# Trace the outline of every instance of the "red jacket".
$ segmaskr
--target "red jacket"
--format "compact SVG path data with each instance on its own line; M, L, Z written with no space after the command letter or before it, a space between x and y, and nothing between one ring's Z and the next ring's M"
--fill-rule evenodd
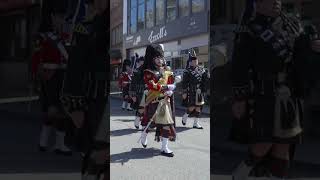
M32 74L35 75L38 71L38 69L40 64L47 65L46 67L49 69L54 69L58 68L62 65L66 65L65 64L67 60L64 53L66 53L60 38L56 37L57 38L56 40L49 36L49 33L45 33L40 39L39 48L39 50L35 51L32 56Z
M150 90L159 91L164 92L162 88L161 84L158 83L159 79L155 73L149 70L145 70L144 73L144 81L147 86L147 89ZM169 85L170 84L174 84L174 80L173 76L170 76L168 79L168 80L167 84Z
M128 86L129 86L129 85L131 81L131 74L130 74L127 72L122 72L120 75L118 83L119 88L124 88Z

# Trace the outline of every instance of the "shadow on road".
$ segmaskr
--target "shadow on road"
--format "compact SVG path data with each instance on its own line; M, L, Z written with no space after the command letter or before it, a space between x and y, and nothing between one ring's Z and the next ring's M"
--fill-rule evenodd
M179 133L193 129L194 128L188 127L176 127L176 132Z
M135 129L127 128L129 129L120 129L114 130L110 132L111 136L110 134L111 137L124 136L136 133L141 133L142 130L140 128L139 130ZM176 132L179 133L193 129L194 128L188 127L176 127ZM152 134L155 132L155 129L152 129L148 132Z
M125 136L131 134L133 134L139 132L137 129L117 129L119 130L114 130L110 132L111 136L115 136L113 137L120 136Z
M112 121L116 121L127 122L132 122L133 124L134 120L132 119L115 119Z
M119 163L123 164L129 162L130 160L137 159L145 159L152 158L156 156L160 155L160 153L159 149L151 148L145 148L147 149L141 148L132 148L130 152L125 152L117 154L115 154L111 155L111 163Z

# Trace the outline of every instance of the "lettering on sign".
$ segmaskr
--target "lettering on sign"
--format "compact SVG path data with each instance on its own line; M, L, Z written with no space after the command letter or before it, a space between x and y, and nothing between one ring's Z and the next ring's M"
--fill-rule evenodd
M133 36L128 36L127 38L126 36L126 41L129 41L133 39Z
M134 47L135 46L138 45L141 41L141 36L137 36L136 40L133 42Z
M165 26L164 26L162 27L161 27L159 32L156 34L154 34L154 30L153 32L152 30L149 36L148 39L150 43L153 43L167 36L167 32Z

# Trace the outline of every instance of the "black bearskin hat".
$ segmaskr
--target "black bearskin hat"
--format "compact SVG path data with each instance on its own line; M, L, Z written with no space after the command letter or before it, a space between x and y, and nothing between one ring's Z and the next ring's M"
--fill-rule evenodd
M158 44L152 44L147 46L145 55L144 59L145 59L144 65L144 69L148 69L155 70L156 68L155 64L154 63L153 59L157 57L164 57L164 52L162 48L163 47Z
M131 66L131 61L129 59L125 59L123 62L122 68L122 72L126 72L127 70L126 71L126 66Z

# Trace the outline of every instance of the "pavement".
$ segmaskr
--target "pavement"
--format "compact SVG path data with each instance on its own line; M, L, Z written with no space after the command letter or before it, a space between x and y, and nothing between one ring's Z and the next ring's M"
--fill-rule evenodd
M0 103L0 117L1 121L0 132L1 143L0 154L0 180L25 180L29 179L36 180L53 179L79 180L80 178L81 159L79 154L75 153L71 157L59 156L50 151L45 153L38 152L39 135L42 121L40 111L40 107L37 101L32 101L30 112L28 110L29 104L20 102L16 103ZM10 102L9 100L1 102Z
M125 111L121 110L121 100L115 98L111 98L111 120L110 118L111 135L110 139L111 147L110 151L111 157L111 180L197 180L210 180L210 121L209 116L204 116L201 120L201 124L204 128L203 130L193 129L191 119L185 128L181 123L181 117L185 112L177 109L176 113L177 130L178 138L176 142L170 142L169 147L174 151L175 156L172 158L161 156L160 151L161 143L154 141L154 132L151 132L148 136L148 147L144 149L138 141L141 131L135 129L133 124L135 116L134 117L134 112Z

